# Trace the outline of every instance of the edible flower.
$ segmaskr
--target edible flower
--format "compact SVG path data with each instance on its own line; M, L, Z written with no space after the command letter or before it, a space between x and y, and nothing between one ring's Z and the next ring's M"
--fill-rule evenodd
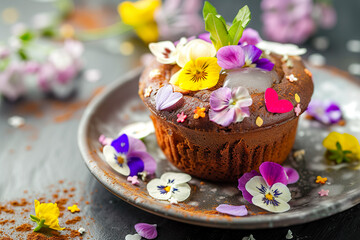
M241 122L246 117L250 117L249 106L253 104L251 97L247 89L243 87L239 87L231 89L226 87L222 87L214 91L210 96L210 106L209 115L210 121L216 122L216 123L225 127L229 126L232 123Z
M217 211L221 213L230 215L235 216L244 216L248 215L248 211L245 205L237 206L230 205L226 204L221 204L216 208L216 212Z
M335 163L350 162L353 158L355 161L355 159L359 160L360 158L360 145L358 140L354 136L347 133L342 134L337 132L331 132L323 141L323 145L327 150L326 156L331 160L335 160L337 162Z
M37 223L37 227L34 230L35 232L40 230L40 229L44 227L53 229L59 231L60 231L66 228L60 228L58 218L60 214L59 208L58 207L56 203L41 203L37 200L34 200L35 210L35 217L34 215L30 215L31 220Z
M254 45L250 45L242 46L234 45L236 46L227 46L220 48L217 54L218 63L222 68L227 69L231 69L245 67L255 67L260 68L267 71L271 71L275 65L271 61L265 58L260 58L262 51Z
M339 122L342 118L342 112L339 106L335 102L329 101L312 100L308 106L307 110L307 114L314 118L316 120L324 124L335 124Z
M172 107L177 103L183 98L183 95L181 93L177 92L173 92L173 87L169 84L167 84L159 89L155 100L156 104L156 108L158 111L168 109Z
M150 196L156 199L169 201L172 198L180 202L186 200L190 195L191 187L186 183L191 180L191 176L187 174L181 173L168 172L163 174L160 179L156 178L151 180L147 185L147 190Z
M180 87L182 90L196 91L210 88L215 86L218 82L221 69L217 62L217 58L213 57L199 57L194 60L190 60L184 67L184 68L172 76L170 83Z
M184 40L179 42L177 46L179 50L176 61L179 66L183 68L184 68L186 64L190 61L194 61L199 58L202 57L215 57L216 53L216 49L215 48L212 44L200 39L194 39L188 42L189 43L184 44Z
M263 162L259 168L260 174L254 170L248 173L246 173L240 178L238 187L242 192L244 199L257 206L272 212L284 212L290 209L288 202L291 198L290 190L285 185L297 182L299 178L299 176L296 170L291 168L285 168L276 163L270 162Z
M159 63L166 64L175 64L178 57L178 55L181 49L187 42L186 38L181 38L178 44L175 46L173 42L169 41L163 41L155 43L151 43L149 44L149 48L152 53L156 58L156 59Z
M255 45L262 41L261 37L259 35L258 31L257 31L254 29L250 28L246 28L243 32L242 37L240 39L238 44L246 45L245 44L251 45Z
M158 235L157 230L157 226L156 224L138 223L134 225L136 232L142 237L146 239L155 239L157 236Z
M161 0L141 0L134 2L126 1L119 4L118 9L119 14L122 19L123 23L132 26L139 37L145 42L152 42L157 40L159 36L159 33L157 25L155 21L155 14L156 10L158 10L161 5Z
M119 135L119 137L112 141L111 145L106 145L103 149L103 153L105 157L106 162L116 171L121 174L125 176L133 176L138 174L139 172L146 171L151 174L155 172L156 168L156 162L148 152L147 154L146 147L142 141L138 139L129 136L125 134Z

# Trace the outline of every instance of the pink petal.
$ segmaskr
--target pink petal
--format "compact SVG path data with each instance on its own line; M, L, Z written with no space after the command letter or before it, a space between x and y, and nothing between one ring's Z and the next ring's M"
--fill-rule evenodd
M238 189L241 191L244 198L246 200L250 203L252 203L252 200L253 196L246 190L245 186L248 181L255 176L260 176L260 174L255 170L251 170L253 171L243 174L238 180Z
M156 96L156 109L159 110L163 110L167 109L171 107L181 100L183 96L181 93L177 92L173 92L173 89L171 85L169 84L168 84L159 89L159 90Z
M250 44L251 45L255 45L261 41L262 41L261 37L260 37L258 32L255 30L251 28L246 28L243 33L241 38L239 42L244 43Z
M147 150L145 145L142 141L138 139L127 135L128 136L129 146L128 153L131 154L133 152L137 152L141 151L146 152Z
M220 111L228 107L230 101L232 97L232 93L230 88L224 87L223 87L214 91L210 96L210 105L212 110L216 111Z
M284 169L281 165L273 162L265 162L260 165L259 170L262 176L266 182L270 187L274 184L277 183L282 183L285 185L289 184L288 183L288 179Z
M145 151L133 151L126 156L129 157L135 157L139 158L143 161L144 165L144 171L148 172L149 174L153 174L156 170L157 164L153 157L148 153Z
M299 179L299 175L297 171L295 169L288 167L284 167L284 170L288 178L288 184L296 183Z
M235 119L235 112L234 108L227 108L221 111L215 111L211 109L209 111L209 117L210 121L212 121L222 126L226 127L230 125Z
M155 239L157 236L158 235L156 227L158 226L155 224L151 225L153 224L141 223L139 223L134 226L137 233L142 237L148 239Z
M245 205L237 206L230 205L226 204L220 204L216 209L218 212L234 216L246 216L248 213L248 211Z
M231 69L238 68L242 67L245 63L245 57L244 52L241 46L237 46L231 45L233 46L226 46L219 49L217 53L218 62L219 66L225 69Z

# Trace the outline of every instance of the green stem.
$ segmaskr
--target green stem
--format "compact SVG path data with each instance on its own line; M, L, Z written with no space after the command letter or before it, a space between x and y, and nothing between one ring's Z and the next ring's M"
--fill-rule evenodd
M78 39L82 41L90 41L102 39L120 35L128 32L133 30L133 27L125 24L122 22L118 22L114 24L107 27L98 29L82 31L76 33L77 40Z

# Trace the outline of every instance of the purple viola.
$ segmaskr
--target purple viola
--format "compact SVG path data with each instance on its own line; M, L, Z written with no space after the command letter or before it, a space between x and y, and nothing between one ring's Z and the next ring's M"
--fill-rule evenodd
M254 170L248 173L245 173L238 181L238 189L242 191L243 196L245 200L264 209L268 210L272 212L281 212L289 210L289 205L286 203L291 199L291 195L286 185L294 183L298 181L299 176L296 170L292 168L286 168L276 163L270 162L263 162L259 168L260 174Z
M252 100L250 95L247 89L243 87L239 87L231 89L226 87L222 87L214 91L210 96L210 106L209 115L210 121L216 122L216 123L225 127L230 125L232 123L241 122L246 117L250 117L249 109L248 107L252 104Z
M262 53L260 49L253 45L240 46L238 45L232 45L230 46L226 46L219 49L217 53L218 63L222 68L227 69L232 69L244 67L256 67L267 71L271 71L275 65L271 61L265 58L260 58Z
M121 174L125 176L134 176L141 172L145 171L150 174L154 173L156 169L156 163L150 154L146 152L146 147L142 141L138 139L123 134L111 142L111 145L106 145L103 149L103 153L105 157L106 162L116 171Z
M342 118L342 113L340 108L335 102L329 101L312 100L308 106L307 110L307 114L309 115L318 121L324 124L334 124L339 122Z

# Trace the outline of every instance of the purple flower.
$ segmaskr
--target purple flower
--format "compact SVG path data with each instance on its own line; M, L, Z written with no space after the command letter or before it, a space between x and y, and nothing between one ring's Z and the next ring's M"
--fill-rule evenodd
M157 225L155 224L139 223L135 225L135 229L138 234L142 237L146 239L155 239L157 236L158 235L157 230Z
M285 185L294 183L298 181L299 177L298 173L295 169L286 167L286 169L279 164L271 162L263 162L259 168L260 174L257 171L253 170L249 173L245 173L238 181L238 189L242 192L244 199L251 203L252 201L253 195L249 193L245 187L250 180L256 176L262 176L266 183L270 188L276 183L281 183Z
M167 84L159 89L157 93L155 101L156 101L156 109L159 110L163 110L171 108L173 106L180 101L183 97L183 96L181 93L177 92L173 92L173 89L171 85L169 84Z
M322 28L329 29L335 26L337 19L337 15L335 10L330 4L326 3L316 3L314 7L314 17L317 22Z
M267 71L271 71L275 65L271 61L265 58L260 58L262 51L254 45L238 46L240 45L232 45L230 46L226 46L219 49L217 53L218 63L222 68L227 69L231 69L245 67L255 67L260 68Z
M306 113L314 118L318 121L324 124L334 124L338 122L342 119L342 113L340 107L334 102L330 101L326 101L312 100L308 106Z
M125 176L132 176L136 175L140 172L146 171L150 174L154 173L156 169L156 162L148 152L147 154L146 147L142 141L138 139L133 138L124 134L122 134L116 139L111 142L111 145L106 145L103 150L106 162L116 171L121 174Z
M246 117L250 117L249 109L248 107L252 104L252 100L247 89L243 87L239 87L231 89L226 87L222 87L214 91L210 96L210 106L209 115L210 121L216 122L216 123L225 127L229 126L232 123L240 122Z
M0 72L0 95L2 94L10 100L14 101L20 97L26 91L24 83L24 70L22 65L18 63L13 63L13 64L9 66L2 72Z
M210 33L208 32L204 33L200 34L199 33L198 38L210 43L212 43L210 39Z
M315 31L316 27L311 15L312 14L313 6L312 0L263 0L261 3L261 7L263 11L262 19L264 27L264 32L268 39L273 41L282 42L302 43Z
M163 5L155 14L155 20L156 20L160 36L163 39L170 39L174 40L182 36L190 36L198 34L203 28L203 20L198 13L201 7L203 1L197 0L166 0Z
M248 215L248 211L245 205L237 206L230 205L226 204L220 204L216 209L218 212L234 216L244 216Z
M251 28L246 28L243 33L241 39L240 38L239 43L243 44L246 43L250 45L255 45L261 41L262 41L261 37L259 35L258 31L255 30Z

